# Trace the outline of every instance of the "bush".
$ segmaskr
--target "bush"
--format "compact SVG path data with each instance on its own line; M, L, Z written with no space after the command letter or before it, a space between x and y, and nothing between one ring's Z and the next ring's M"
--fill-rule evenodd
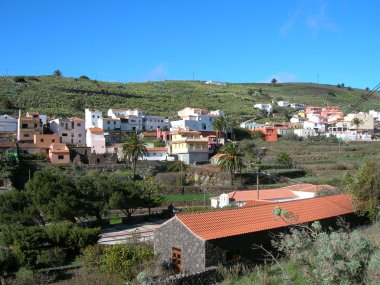
M54 248L42 251L41 253L37 254L36 261L36 267L41 268L52 267L61 266L64 262L66 258L66 254L64 250L60 248L56 247L54 247Z
M152 246L148 245L140 244L116 244L105 248L103 261L105 267L107 271L112 272L118 273L122 278L129 281L136 277L137 274L142 271L142 266L143 262L153 258L153 250Z
M83 75L78 78L85 80L90 80L90 78L88 77L89 76Z
M180 172L182 169L182 172L185 172L189 166L184 163L184 162L177 160L179 161L174 161L169 163L167 166L167 172Z
M0 276L1 278L5 278L9 275L13 274L15 272L19 269L19 264L16 257L13 253L11 249L8 248L0 247Z
M236 127L233 129L234 140L240 141L244 139L250 139L252 134L250 130L244 128Z
M17 83L26 83L26 81L24 77L22 76L17 76L14 78L14 82Z
M62 72L58 69L54 71L53 74L54 77L62 77Z

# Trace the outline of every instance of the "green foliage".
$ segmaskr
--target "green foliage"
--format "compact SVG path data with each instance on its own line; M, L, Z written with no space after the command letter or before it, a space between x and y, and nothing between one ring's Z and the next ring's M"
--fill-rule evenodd
M42 170L36 172L33 177L25 186L28 195L37 209L41 217L47 217L56 220L66 220L75 221L75 218L81 216L83 209L80 202L77 198L78 198L74 183L66 176L58 172L54 172L49 170Z
M272 84L274 85L279 81L275 78L273 78L271 81Z
M21 265L34 269L54 265L62 264L66 259L66 257L71 257L76 255L88 245L96 244L99 238L100 232L98 228L91 229L82 227L68 222L62 222L60 223L53 223L45 227L37 226L7 226L3 227L3 240L6 245L11 247Z
M218 164L221 169L230 172L230 176L231 186L233 185L233 172L242 170L241 169L243 164L242 161L243 154L241 153L238 145L236 144L230 143L225 145L220 149L220 153L226 154L220 158Z
M286 167L291 167L293 162L292 159L289 154L285 152L282 152L278 154L277 159L277 163L278 163Z
M72 102L72 108L76 110L77 111L83 111L85 106L83 100L82 100L79 98L78 98L73 101Z
M166 143L160 138L157 139L153 141L154 147L165 147L166 145Z
M234 139L238 141L240 141L244 139L250 139L252 136L252 131L249 130L244 128L238 127L234 127L233 129Z
M13 178L13 177L17 171L19 166L19 163L17 159L13 156L3 153L1 153L0 156L0 181L5 179L9 179Z
M343 182L344 188L347 193L351 194L356 211L360 215L366 215L372 220L378 219L380 212L379 208L380 204L380 175L379 164L371 162L368 162L362 165L357 173L353 175L351 173L347 173L343 178Z
M251 135L252 139L257 140L262 140L266 137L265 136L261 131L257 131L253 130L255 131L251 131Z
M107 271L114 272L118 273L122 278L129 281L136 277L137 273L141 271L141 267L143 262L153 258L153 249L150 245L136 244L119 244L106 247L104 251L104 265Z
M186 172L189 166L184 163L184 162L177 160L178 161L173 161L169 163L168 163L167 167L167 171L170 172L179 172L181 171Z
M83 251L81 258L82 262L87 266L93 268L99 269L102 265L102 256L104 252L104 247L100 245L91 245L86 247Z
M0 278L4 278L11 274L15 272L19 269L19 264L16 257L10 248L0 247Z
M3 98L0 102L0 107L3 109L12 109L14 107L12 102L11 100L7 98Z
M340 231L328 233L321 231L320 224L313 224L313 228L292 228L290 234L282 234L280 240L274 243L277 249L283 252L292 260L303 266L303 271L307 278L317 284L360 284L363 279L365 271L368 265L368 261L373 253L374 249L370 242L356 231L350 232L344 231Z
M139 158L140 157L147 152L146 145L145 141L136 133L126 134L124 145L123 143L123 152L125 159L131 162L132 163L133 171L133 177L136 178L136 168L137 162Z
M89 76L83 75L78 78L85 80L90 80L90 78L88 77Z
M26 83L25 77L23 76L17 76L15 77L14 78L14 82L17 83Z
M62 72L58 69L54 71L53 74L54 77L62 77Z

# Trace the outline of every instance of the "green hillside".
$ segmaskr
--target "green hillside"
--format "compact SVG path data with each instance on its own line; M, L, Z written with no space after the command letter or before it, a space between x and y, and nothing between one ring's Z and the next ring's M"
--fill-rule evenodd
M62 116L83 116L83 108L98 108L105 111L110 107L121 108L139 108L150 114L164 115L172 117L176 117L177 111L187 106L224 110L227 114L241 120L259 113L253 109L253 104L269 102L273 100L288 100L309 105L334 105L339 106L346 110L364 94L365 90L346 88L327 85L296 83L279 84L275 86L268 84L227 84L227 87L210 85L197 81L167 81L136 83L103 82L94 80L47 76L36 76L14 77L0 77L0 90L1 108L0 113L6 112L16 114L18 109L36 111L49 115ZM378 93L363 104L360 110L380 109L380 94ZM8 106L10 101L13 106Z

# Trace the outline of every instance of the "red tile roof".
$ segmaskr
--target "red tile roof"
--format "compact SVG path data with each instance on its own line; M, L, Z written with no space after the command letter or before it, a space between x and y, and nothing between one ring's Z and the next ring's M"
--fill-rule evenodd
M88 130L92 133L104 133L103 129L95 127L93 128L89 128Z
M144 132L142 133L144 137L157 137L157 136L156 132Z
M165 147L147 147L146 150L149 151L167 151L167 148Z
M331 190L335 189L335 187L328 185L318 185L308 184L307 183L303 184L291 185L284 187L282 187L293 191L312 192L318 192L322 190Z
M261 201L251 200L253 201L249 201L242 207L253 207L258 206L272 204L276 202L266 201Z
M349 195L336 195L331 196L279 203L264 205L257 207L244 207L235 209L218 211L181 214L176 215L175 219L177 219L196 235L205 240L217 239L232 236L251 233L288 226L289 224L296 224L310 222L352 213L354 212L353 206ZM293 215L287 222L282 219L274 215L273 211L277 205Z
M280 189L265 189L259 190L259 192L256 190L237 191L229 193L228 192L228 197L238 202L240 201L241 202L255 200L268 200L287 199L296 198L297 196L291 190L279 188Z
M225 156L225 154L223 153L217 153L217 154L211 157L212 158L214 159L219 158Z

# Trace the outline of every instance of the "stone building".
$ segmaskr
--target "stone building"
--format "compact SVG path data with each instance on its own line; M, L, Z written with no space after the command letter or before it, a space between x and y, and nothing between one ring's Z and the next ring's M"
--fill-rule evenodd
M256 206L217 211L179 214L166 222L156 229L154 239L154 249L164 263L173 263L183 273L195 273L203 271L212 266L234 262L249 262L256 261L262 257L260 252L252 247L255 243L270 246L270 234L277 233L284 230L291 224L307 223L319 220L323 223L330 223L340 216L348 218L353 217L353 208L350 198L346 195L335 195L326 197L286 202L275 204L264 204ZM284 217L275 216L273 212L277 206L289 213Z

